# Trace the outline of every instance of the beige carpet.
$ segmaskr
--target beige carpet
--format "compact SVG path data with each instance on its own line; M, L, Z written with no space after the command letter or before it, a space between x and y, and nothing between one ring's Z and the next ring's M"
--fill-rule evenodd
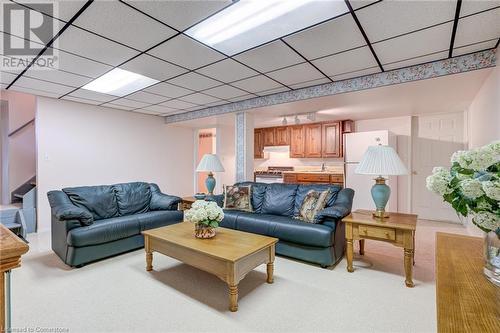
M326 269L281 257L277 258L275 265L275 284L265 284L265 265L248 274L240 284L239 312L228 312L228 293L226 285L216 277L155 253L153 273L146 272L143 249L92 264L79 269L68 269L50 249L50 234L46 233L30 236L30 252L23 260L23 267L12 272L13 328L62 328L74 332L324 332L436 332L436 320L434 265L434 240L436 231L467 233L467 229L459 225L424 221L419 221L416 245L416 264L414 268L415 289L405 288L402 250L389 244L367 241L364 258L356 257L354 273L347 273L344 259L333 269Z

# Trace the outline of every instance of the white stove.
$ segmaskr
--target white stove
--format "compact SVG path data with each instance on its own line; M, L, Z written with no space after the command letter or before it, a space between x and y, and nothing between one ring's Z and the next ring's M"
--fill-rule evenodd
M270 166L267 170L263 170L255 171L254 174L254 178L256 182L267 183L282 183L284 182L283 177L283 171L293 171L294 167L274 167Z

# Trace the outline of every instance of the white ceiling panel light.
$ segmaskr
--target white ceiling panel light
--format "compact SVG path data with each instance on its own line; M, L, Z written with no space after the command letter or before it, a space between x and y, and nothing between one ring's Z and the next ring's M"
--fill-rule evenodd
M116 68L94 80L82 87L84 89L120 97L124 96L147 87L159 82L160 81L138 74L118 68Z
M189 29L186 33L190 36L228 55L232 55L291 33L344 13L348 11L344 1L302 0L241 0L221 11L215 15Z

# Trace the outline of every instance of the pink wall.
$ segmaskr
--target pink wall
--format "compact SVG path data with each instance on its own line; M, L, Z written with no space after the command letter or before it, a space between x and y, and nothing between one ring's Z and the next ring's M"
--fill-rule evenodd
M213 148L214 147L215 135L212 133L208 133L202 132L204 133L199 133L198 142L198 148L197 165L201 160L204 154L210 154L214 153ZM197 178L197 186L198 192L206 193L207 191L205 184L205 180L208 174L207 172L199 172Z

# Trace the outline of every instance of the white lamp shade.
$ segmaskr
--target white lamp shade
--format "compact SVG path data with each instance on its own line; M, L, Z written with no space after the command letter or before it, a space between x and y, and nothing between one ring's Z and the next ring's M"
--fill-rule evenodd
M225 171L225 170L220 161L217 155L213 154L205 154L202 158L196 170L196 172L221 172Z
M393 148L389 146L379 145L375 146L370 146L364 154L361 161L355 169L355 173L359 174L376 175L382 176L383 175L403 175L408 174L408 171L403 163Z

